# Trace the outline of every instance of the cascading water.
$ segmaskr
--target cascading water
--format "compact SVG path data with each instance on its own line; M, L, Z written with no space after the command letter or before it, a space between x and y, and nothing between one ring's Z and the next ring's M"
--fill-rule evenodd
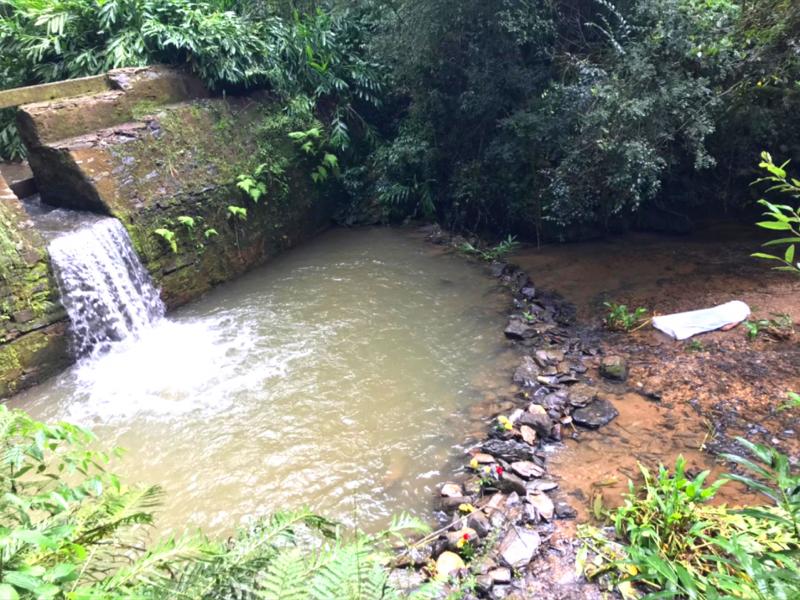
M116 218L102 218L68 233L61 234L50 241L48 248L54 265L63 303L71 320L74 349L78 357L105 352L112 343L138 334L165 314L165 308L149 275L137 256L128 233Z

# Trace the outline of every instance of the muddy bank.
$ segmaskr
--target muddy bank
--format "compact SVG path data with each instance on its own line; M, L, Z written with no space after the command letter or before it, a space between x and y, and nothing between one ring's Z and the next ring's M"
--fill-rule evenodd
M559 445L552 446L548 457L551 470L578 511L578 521L588 521L599 508L618 505L629 479L638 479L638 463L652 467L671 464L682 454L693 471L710 469L715 476L730 469L716 458L720 452L738 451L737 436L774 446L798 461L800 421L800 409L785 409L786 391L800 390L800 343L796 332L800 318L800 279L769 270L767 265L749 256L764 241L750 228L720 228L696 237L679 238L650 235L636 235L596 242L541 248L523 248L512 259L535 277L538 286L556 291L575 308L578 327L598 341L601 356L619 356L627 366L626 381L613 381L600 376L600 357L590 367L588 376L620 413L618 418L599 431L576 430ZM653 314L666 314L717 305L737 298L750 304L754 320L782 321L783 327L764 326L754 339L743 324L731 331L706 333L684 342L674 341L649 326L631 334L611 333L602 326L606 301L646 307ZM716 500L732 505L748 504L758 499L731 484L723 489ZM573 534L568 527L560 533L567 542Z

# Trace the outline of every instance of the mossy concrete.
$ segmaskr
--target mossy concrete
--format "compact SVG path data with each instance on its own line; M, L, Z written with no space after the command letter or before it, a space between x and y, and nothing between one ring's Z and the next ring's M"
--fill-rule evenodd
M288 133L315 125L291 117L266 94L232 98L211 98L196 81L172 70L159 68L112 73L117 90L89 96L21 107L19 121L41 197L50 204L106 214L120 219L127 229L140 256L159 287L167 307L174 308L235 277L326 227L334 210L331 202L310 179L317 160L302 153ZM73 361L66 338L67 323L41 237L35 232L18 202L0 205L0 269L4 270L0 295L0 396L8 395L56 372ZM236 184L239 174L252 174L260 164L268 166L267 194L254 203ZM241 219L230 211L230 206L247 209L247 219ZM157 230L174 235L176 252Z
M70 97L99 93L112 89L112 83L106 74L79 78L63 81L6 90L0 90L0 109Z
M119 218L127 228L144 263L160 287L164 301L171 308L189 301L217 284L233 278L328 225L333 208L323 201L310 176L313 166L287 134L300 124L285 116L282 109L263 95L243 98L204 99L162 107L132 123L72 139L69 144L58 150L66 156L63 165L76 165L62 182L72 197L86 203L82 207ZM261 161L271 161L279 172L265 197L254 203L235 185L239 174L252 173ZM166 230L175 235L176 253L156 230ZM246 221L232 215L228 206L239 206L248 210ZM194 225L182 223L180 217L189 217Z
M33 384L57 372L72 362L65 334L68 322L65 312L59 301L59 294L45 249L45 245L17 198L0 177L0 398Z

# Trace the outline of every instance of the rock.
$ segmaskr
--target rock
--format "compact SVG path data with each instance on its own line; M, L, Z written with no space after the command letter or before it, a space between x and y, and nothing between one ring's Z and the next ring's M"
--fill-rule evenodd
M528 483L527 488L529 492L533 492L540 491L544 492L549 491L558 488L558 483L554 481L548 480L536 480Z
M494 583L491 577L487 574L476 577L475 581L477 589L485 593L489 593Z
M605 378L616 381L623 381L627 378L628 372L627 362L623 357L616 355L611 355L603 358L600 365L600 374Z
M468 504L473 500L467 496L443 496L440 500L440 505L443 510L448 512L456 509L462 504Z
M449 497L462 497L465 495L462 489L458 484L452 483L445 483L442 487L440 492L442 496Z
M555 502L555 512L556 516L560 519L574 519L577 515L577 510L568 503L562 500L560 500Z
M492 526L487 516L481 511L473 513L467 517L467 526L475 531L480 538L486 537L491 532Z
M19 323L26 323L34 319L35 317L34 311L30 309L24 309L13 313L12 318L14 322Z
M445 551L436 559L436 581L447 581L451 575L455 574L460 570L465 568L465 564L462 558L456 553L449 551Z
M529 281L520 291L520 295L527 300L531 301L535 298L536 294L536 290L534 285Z
M510 569L503 567L499 567L492 570L487 573L488 577L490 577L494 583L511 583L511 573Z
M507 267L507 264L502 262L495 262L497 261L491 263L490 268L491 275L494 277L498 277L502 276Z
M520 569L529 564L541 545L541 537L534 531L513 527L508 532L501 543L498 552L504 563L509 567L513 569Z
M520 433L524 441L532 446L535 445L537 437L534 429L526 425L522 425L520 428Z
M496 585L492 588L489 596L491 600L503 600L507 598L511 588L511 586L507 585Z
M536 383L536 378L540 375L540 370L533 358L529 356L524 356L520 364L515 371L513 377L513 381L519 385L532 386Z
M393 588L403 593L403 596L410 595L415 591L422 586L425 580L424 575L417 569L412 569L398 568L391 571L388 578Z
M527 479L535 477L540 477L545 473L544 469L535 463L530 461L519 461L517 462L511 463L510 468L519 475Z
M596 429L607 424L617 417L619 413L609 401L605 399L597 399L586 407L575 410L572 415L574 423L588 428Z
M537 365L543 368L547 367L550 363L548 357L547 352L543 350L537 350L534 354L533 358Z
M524 481L515 475L508 472L509 471L504 471L497 483L497 488L506 493L515 493L523 495L526 494L527 490Z
M512 318L509 322L504 332L507 338L515 340L519 340L528 339L534 336L536 332L534 328L518 319Z
M480 464L490 464L496 462L495 458L488 454L479 452L473 455L473 458Z
M569 403L575 407L584 407L591 403L597 396L597 390L589 385L580 383L571 387L568 395Z
M527 412L521 416L518 422L521 425L526 425L532 428L539 437L543 438L549 436L552 426L552 422L545 409L541 405L532 404Z
M510 462L534 460L535 456L533 448L527 444L511 440L490 439L483 444L482 449L486 453Z
M424 566L431 560L433 552L431 546L426 544L426 545L419 547L410 547L399 556L396 564L401 567L410 566Z
M548 521L552 521L555 511L554 502L545 493L530 493L527 497L528 502L535 508L537 516L541 519Z

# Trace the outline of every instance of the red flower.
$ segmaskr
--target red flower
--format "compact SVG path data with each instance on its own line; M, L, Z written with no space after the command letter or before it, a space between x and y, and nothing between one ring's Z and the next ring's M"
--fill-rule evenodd
M463 539L466 541L469 540L470 537L468 533L464 533L463 535Z
M498 476L502 476L504 470L501 466L497 466L496 468L496 472Z

